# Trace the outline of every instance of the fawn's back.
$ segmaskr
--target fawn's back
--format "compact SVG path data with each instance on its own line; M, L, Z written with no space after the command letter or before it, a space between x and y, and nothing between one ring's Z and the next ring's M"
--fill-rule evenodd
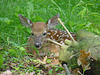
M34 46L38 49L39 49L39 52L42 53L47 53L48 51L53 52L55 53L59 51L60 47L57 45L47 41L48 37L49 38L58 42L62 44L64 44L64 40L67 39L71 40L70 39L70 38L66 31L62 30L59 30L52 27L56 27L54 26L58 25L59 21L58 23L58 18L61 16L59 14L51 18L47 21L47 23L40 22L32 23L33 22L23 16L19 14L18 17L19 15L20 21L24 26L29 27L30 27L32 31L31 30L31 35L28 40L28 41L26 42L30 44L26 47L27 52L31 53L35 55L37 55L36 51L33 49L33 45ZM75 38L75 34L73 33L71 33L74 38Z

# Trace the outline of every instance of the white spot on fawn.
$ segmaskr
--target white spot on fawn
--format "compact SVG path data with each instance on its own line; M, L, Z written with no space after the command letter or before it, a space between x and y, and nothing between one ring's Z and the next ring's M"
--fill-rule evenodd
M60 40L61 36L59 36L59 38Z
M67 33L67 37L69 37L69 35Z
M57 37L59 36L58 34Z
M60 34L62 35L62 31Z
M53 36L57 34L57 33L56 31L53 35Z
M53 31L55 30L51 30L51 32Z
M62 41L60 41L60 43L65 43Z
M63 34L62 37L66 36L66 34Z
M67 35L64 36L66 37L70 38L69 37L68 33Z
M57 31L54 32L57 33Z
M47 33L49 35L52 33Z
M53 40L53 36L51 36L52 41Z
M60 33L62 33L62 30L60 30Z

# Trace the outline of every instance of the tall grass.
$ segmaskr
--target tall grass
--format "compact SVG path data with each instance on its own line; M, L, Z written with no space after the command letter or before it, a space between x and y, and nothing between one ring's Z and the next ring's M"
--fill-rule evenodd
M65 24L68 29L72 32L76 32L80 29L85 29L100 34L99 30L100 30L99 26L100 22L100 14L99 7L100 5L99 0L83 0L85 1L79 0L58 0L39 0L16 0L1 0L0 3L0 35L0 43L2 46L2 43L7 43L7 38L11 39L10 40L15 42L19 44L19 45L25 43L27 39L27 38L30 34L30 29L23 27L19 21L18 14L21 14L27 17L33 21L34 22L40 21L45 22L51 17L57 14L60 14L60 17ZM60 25L59 25L56 27L62 29L64 28Z

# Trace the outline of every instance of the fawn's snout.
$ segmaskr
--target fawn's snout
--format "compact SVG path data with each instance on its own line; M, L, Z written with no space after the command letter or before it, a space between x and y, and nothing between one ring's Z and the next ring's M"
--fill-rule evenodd
M41 43L39 42L35 42L34 46L39 49L40 47L41 49Z

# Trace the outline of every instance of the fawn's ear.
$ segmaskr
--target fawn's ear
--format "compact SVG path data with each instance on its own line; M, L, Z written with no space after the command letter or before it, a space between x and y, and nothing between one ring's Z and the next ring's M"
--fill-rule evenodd
M22 25L28 27L30 27L31 28L33 23L32 22L32 21L25 17L20 14L18 16Z
M56 27L54 26L58 25L59 21L58 23L58 19L60 16L58 13L57 15L49 19L46 24L47 24L49 30L49 28L51 28Z

